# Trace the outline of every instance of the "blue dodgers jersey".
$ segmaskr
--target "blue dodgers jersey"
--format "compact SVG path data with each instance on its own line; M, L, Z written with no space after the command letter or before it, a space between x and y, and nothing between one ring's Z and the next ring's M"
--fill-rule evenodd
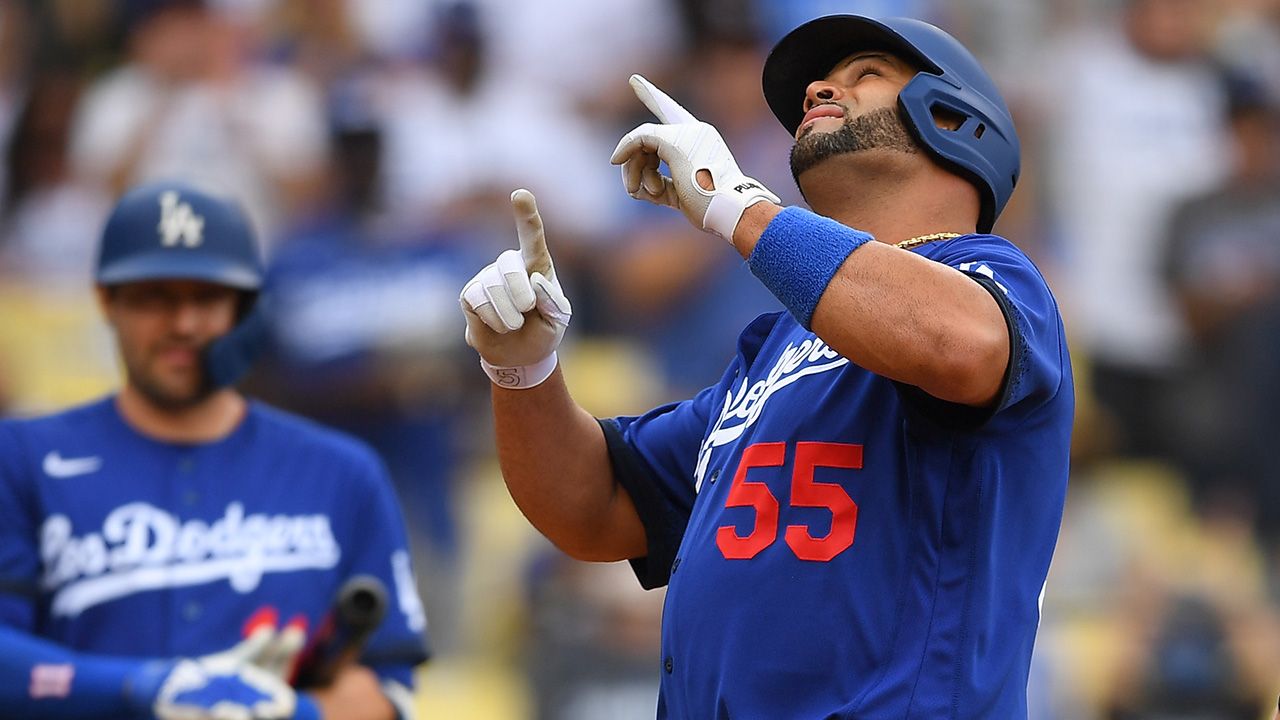
M84 652L144 658L200 655L226 649L241 639L243 625L263 606L277 609L281 624L303 614L314 636L343 581L357 574L375 574L389 590L387 618L371 638L363 660L385 677L411 687L411 668L426 659L425 619L413 579L403 522L386 474L375 455L355 440L255 402L231 435L213 443L190 445L164 443L140 435L123 422L111 397L42 419L0 421L0 622Z
M712 718L1025 718L1027 678L1043 588L1064 507L1074 401L1068 354L1058 308L1042 276L1020 251L998 236L970 235L915 251L971 275L997 299L1011 328L1011 365L998 403L985 411L946 403L865 370L841 356L787 314L763 315L742 332L736 355L719 383L688 401L603 423L616 475L631 494L648 532L649 554L632 563L646 587L669 583L662 630L660 718Z

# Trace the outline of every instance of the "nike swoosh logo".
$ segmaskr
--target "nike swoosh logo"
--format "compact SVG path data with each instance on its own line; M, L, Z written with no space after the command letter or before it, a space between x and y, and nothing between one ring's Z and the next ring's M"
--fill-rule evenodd
M94 456L75 458L64 458L56 451L51 451L44 457L42 466L44 471L48 476L58 478L66 478L94 472L101 468L102 462L100 457Z

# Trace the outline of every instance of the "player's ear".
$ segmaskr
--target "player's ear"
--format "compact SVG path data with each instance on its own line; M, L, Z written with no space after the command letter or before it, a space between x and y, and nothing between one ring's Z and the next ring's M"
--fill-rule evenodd
M111 302L114 292L114 288L101 285L95 285L95 294L100 311L105 319L109 322L111 318L110 307Z

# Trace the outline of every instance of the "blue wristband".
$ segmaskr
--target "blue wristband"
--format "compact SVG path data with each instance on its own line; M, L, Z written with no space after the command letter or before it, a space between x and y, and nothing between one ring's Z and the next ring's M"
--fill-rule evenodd
M783 304L803 327L810 329L811 319L821 296L839 268L854 250L873 240L872 236L802 208L788 207L779 213L765 229L747 261L751 270Z

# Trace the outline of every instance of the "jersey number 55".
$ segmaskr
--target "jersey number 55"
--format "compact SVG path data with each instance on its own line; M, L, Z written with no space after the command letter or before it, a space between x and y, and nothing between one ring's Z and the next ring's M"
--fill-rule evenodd
M815 538L805 525L787 525L785 533L786 542L798 559L824 562L829 561L853 544L859 507L840 485L815 481L815 469L819 467L861 469L863 461L863 445L822 442L797 442L791 481L790 503L792 507L827 508L832 514L830 529L825 536ZM754 443L743 452L726 501L726 507L752 507L756 512L754 529L746 536L738 536L735 526L722 526L717 530L716 544L726 559L751 559L776 541L779 521L779 502L765 483L746 480L748 471L753 468L784 466L787 442Z

